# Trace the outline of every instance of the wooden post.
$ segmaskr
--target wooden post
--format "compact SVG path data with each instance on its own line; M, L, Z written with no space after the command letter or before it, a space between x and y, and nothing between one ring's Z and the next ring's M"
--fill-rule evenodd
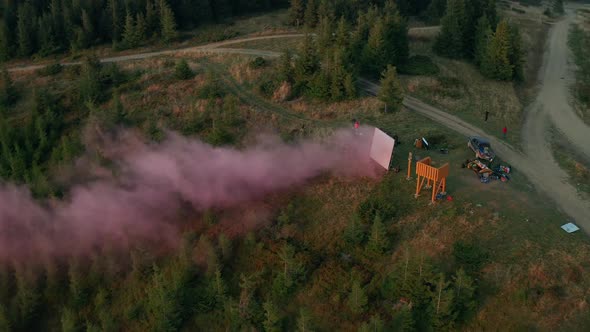
M408 181L411 180L411 175L412 159L412 152L409 153L408 161L408 165L407 178L406 178Z

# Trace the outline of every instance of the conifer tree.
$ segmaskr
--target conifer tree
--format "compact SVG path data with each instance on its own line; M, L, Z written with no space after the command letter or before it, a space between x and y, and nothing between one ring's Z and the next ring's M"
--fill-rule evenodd
M348 305L352 313L356 315L364 313L366 309L368 302L368 298L366 294L359 281L355 279L353 281L351 289L348 300Z
M145 15L146 25L146 36L151 37L159 32L159 17L155 4L152 0L147 0L146 3Z
M34 29L36 25L34 9L32 5L29 0L18 6L18 19L17 23L18 45L19 54L22 56L28 56L32 54L35 50L35 31Z
M454 294L454 306L453 310L458 316L460 320L464 321L465 318L476 309L477 302L475 296L476 287L474 282L472 278L467 275L463 269L459 269L453 278Z
M362 65L366 72L374 76L378 75L378 74L387 63L386 44L386 27L383 18L379 18L371 28L365 48L363 52L363 56Z
M177 27L173 12L172 11L166 0L160 0L160 18L161 30L160 34L162 39L165 43L169 43L177 38Z
M304 0L290 0L289 17L290 23L296 26L300 26L304 21L305 9L305 4Z
M463 30L466 23L465 3L464 0L448 0L447 4L446 13L441 22L441 31L437 37L434 45L434 49L439 55L454 58L459 58L463 56L464 46Z
M384 332L385 330L385 325L383 321L378 314L371 316L370 321L362 324L359 329L359 332Z
M496 31L492 37L487 49L487 53L481 64L483 74L490 78L501 80L511 80L513 77L513 66L510 61L511 48L510 41L511 38L509 24L505 21L503 21L497 26Z
M431 303L430 307L432 318L432 328L437 331L452 330L455 322L456 314L453 307L454 295L453 291L449 287L449 283L445 280L444 276L441 272L435 281L435 287L431 296Z
M396 112L400 109L403 102L404 96L404 92L400 82L399 81L397 75L397 71L395 67L389 65L386 70L382 74L381 82L381 87L378 95L379 99L385 103L388 111Z
M264 329L267 332L277 332L281 330L280 325L280 319L279 310L273 302L269 300L264 303L263 306L265 314L265 319L263 323Z
M304 14L304 22L307 27L311 28L315 27L318 21L316 0L307 0L306 6Z
M133 16L128 12L126 16L125 23L123 31L122 40L125 46L125 47L132 48L136 46L137 46L135 27Z
M302 45L301 54L296 60L294 73L295 77L296 84L299 85L296 89L300 89L305 87L308 82L312 80L313 76L320 68L320 62L316 47L311 34L306 34L304 41Z
M385 227L379 215L377 215L374 219L371 229L369 240L367 245L367 249L372 253L380 255L388 248L389 243Z
M313 331L313 324L311 314L306 308L300 308L298 317L296 322L297 328L297 332L309 332Z
M522 40L520 32L516 25L510 25L510 51L509 56L510 62L513 67L513 79L519 81L524 80L524 61L525 53L522 47Z
M90 16L88 12L84 9L82 9L82 16L81 18L82 22L82 27L85 35L85 39L89 45L93 43L96 36L95 25Z
M482 16L479 20L476 30L474 60L477 65L481 65L487 53L487 49L490 43L493 33L489 22L487 16Z
M142 13L138 13L136 17L135 24L135 36L134 38L138 46L142 44L147 38L147 23L145 17Z
M320 53L324 54L328 53L328 51L333 45L333 30L332 21L328 16L320 17L317 29L317 40L316 38L317 47Z
M10 106L14 104L18 98L18 94L13 82L6 68L2 68L1 72L0 81L0 105L5 107Z
M10 35L9 37L10 32L8 29L6 22L4 20L0 20L0 63L4 62L10 59L10 58L12 54L11 50Z
M115 45L120 41L121 41L122 35L124 31L123 24L124 14L120 4L120 0L109 0L108 6L110 11L111 16L112 30L111 36L112 40Z

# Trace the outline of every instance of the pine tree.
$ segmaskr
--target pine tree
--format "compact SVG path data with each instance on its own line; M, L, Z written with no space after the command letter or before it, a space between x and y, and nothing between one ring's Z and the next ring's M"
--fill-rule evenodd
M24 56L28 56L32 54L35 50L35 31L34 29L36 25L34 9L31 3L28 1L18 6L18 19L17 23L18 45L19 55Z
M351 245L358 245L364 240L365 236L365 228L357 214L350 219L347 227L344 234L344 237L347 243Z
M61 319L61 331L64 332L75 332L79 331L80 327L80 326L77 315L74 311L69 308L65 308L62 312Z
M279 62L279 81L284 81L289 83L293 83L294 76L294 72L292 62L292 57L291 55L288 51L283 53L280 57Z
M364 313L366 309L368 302L368 298L364 290L361 286L359 280L354 280L352 284L351 291L349 295L348 301L348 305L352 313L356 315Z
M146 3L145 15L146 25L146 36L151 37L155 35L159 32L159 19L157 10L155 5L153 1L149 0Z
M374 254L380 255L388 248L389 244L385 227L381 220L380 216L376 215L371 228L371 232L367 246L368 251Z
M134 39L139 47L147 38L147 23L145 18L143 14L140 13L136 15L135 33Z
M459 269L453 278L454 292L454 312L457 313L459 320L463 321L476 309L477 303L475 296L476 287L472 278L467 275L463 269Z
M387 14L384 18L385 24L385 51L388 55L387 60L382 69L384 69L387 64L399 65L405 62L409 55L409 51L408 30L406 21L400 14L395 5L391 0L386 2L386 10Z
M82 26L88 45L92 44L94 41L96 37L96 33L94 25L94 23L91 18L88 12L84 9L82 9Z
M134 24L133 16L128 12L126 16L124 28L122 38L123 43L125 47L132 48L136 46L137 46L135 27L135 22Z
M481 65L485 58L486 57L488 45L490 44L491 38L493 33L489 22L487 16L482 16L479 20L476 30L474 60L477 66Z
M435 287L432 293L430 309L432 317L432 326L435 331L446 331L453 330L456 314L453 309L454 294L452 290L448 289L450 283L445 280L444 276L441 272L435 282Z
M186 80L191 79L194 75L194 74L190 67L185 59L183 59L177 63L175 67L175 75L177 79L182 80Z
M510 51L509 55L510 63L513 67L513 79L519 81L524 81L524 63L525 53L522 47L522 40L520 32L516 25L510 25Z
M298 27L299 26L304 22L305 8L305 4L304 0L290 0L289 17L290 23Z
M317 12L317 6L315 0L307 0L307 2L304 14L304 22L307 27L311 28L315 27L318 21Z
M384 321L380 318L379 314L378 314L371 316L370 322L366 322L361 325L358 331L361 332L381 332L385 331Z
M328 51L333 45L333 28L332 21L328 16L320 17L317 29L317 37L316 42L319 53L324 54L328 53Z
M0 305L0 331L12 331L11 323L8 316L6 308L1 302Z
M404 92L400 82L397 77L397 72L396 68L390 65L382 74L381 85L378 96L380 100L385 103L388 111L397 112L401 107L403 102L404 96Z
M357 89L355 84L355 80L352 73L348 72L345 77L344 83L344 87L345 93L346 98L351 99L357 97Z
M487 53L482 62L481 68L484 75L490 78L501 80L511 80L513 76L513 66L510 61L510 55L511 51L510 46L510 29L508 24L506 21L502 21L497 27L496 31L492 37L487 49Z
M263 305L264 310L265 314L265 319L263 323L264 329L267 332L277 332L281 330L280 325L280 318L279 311L275 304L271 301L266 301Z
M297 332L309 332L313 331L313 324L311 314L308 310L304 308L300 308L299 313L299 315L296 322L297 328Z
M53 24L51 15L49 13L45 13L39 18L38 23L38 34L37 39L39 43L39 54L43 56L49 55L57 50L57 46L56 37L53 28L54 24Z
M6 68L3 68L1 72L0 81L0 106L8 107L12 105L16 102L18 98L18 94L13 82Z
M306 86L308 82L312 79L314 75L320 68L320 62L316 47L311 34L306 34L302 47L301 54L296 60L294 74L295 72L295 80L297 85L300 85L296 89L298 90Z
M161 29L160 34L162 39L165 43L169 43L177 38L177 27L173 11L165 0L160 0L160 19Z
M123 12L120 4L120 0L109 0L108 6L110 11L111 17L112 29L112 33L111 37L114 45L116 45L121 40L123 32L123 17L124 13Z
M553 12L559 14L563 14L564 12L564 5L563 0L553 0Z
M387 64L388 55L387 52L385 23L383 18L379 18L371 28L365 48L363 52L362 65L364 71L375 77Z
M233 248L231 239L230 239L223 233L219 235L218 239L218 243L221 253L221 255L224 261L227 262L232 258L233 252Z
M437 37L434 45L434 49L438 55L454 58L459 58L464 55L464 41L463 30L466 23L465 3L464 0L448 0L447 5L446 13L441 22L441 31Z
M0 20L0 63L4 62L10 59L12 55L11 49L10 36L10 32L7 26L7 24L4 20Z

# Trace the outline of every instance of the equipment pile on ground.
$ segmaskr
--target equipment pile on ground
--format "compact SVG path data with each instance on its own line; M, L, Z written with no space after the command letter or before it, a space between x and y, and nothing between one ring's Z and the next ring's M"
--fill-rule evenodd
M488 165L477 159L473 160L467 160L462 166L474 171L479 178L482 183L488 183L492 180L499 180L503 182L508 182L510 179L509 175L511 171L511 166L500 165L494 168L490 168Z

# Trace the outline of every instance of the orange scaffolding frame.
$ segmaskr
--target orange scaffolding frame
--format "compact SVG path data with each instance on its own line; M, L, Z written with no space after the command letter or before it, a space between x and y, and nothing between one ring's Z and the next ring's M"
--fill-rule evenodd
M431 166L432 161L430 157L427 157L417 162L416 168L417 182L416 192L415 197L417 198L420 194L426 180L426 189L432 188L432 194L431 201L433 204L436 200L436 195L442 192L446 192L446 179L449 174L449 163L445 163L442 167L438 168Z

